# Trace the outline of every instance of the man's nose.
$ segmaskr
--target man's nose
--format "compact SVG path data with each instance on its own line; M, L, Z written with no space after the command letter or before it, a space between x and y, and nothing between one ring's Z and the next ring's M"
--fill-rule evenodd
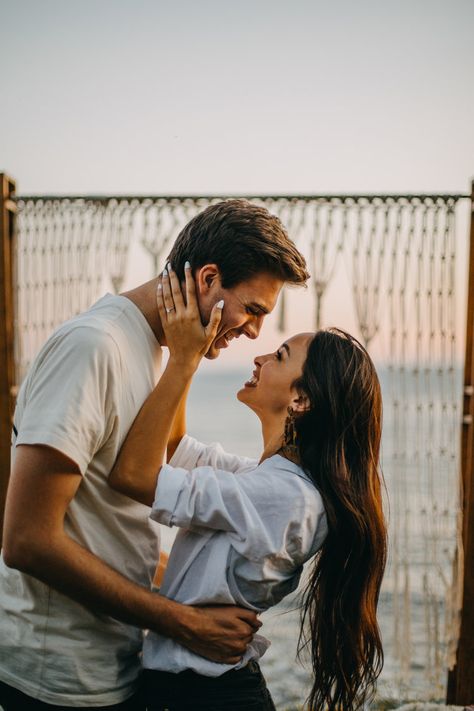
M263 316L261 317L257 317L248 322L244 327L244 332L247 337L251 339L256 339L260 332L263 322Z

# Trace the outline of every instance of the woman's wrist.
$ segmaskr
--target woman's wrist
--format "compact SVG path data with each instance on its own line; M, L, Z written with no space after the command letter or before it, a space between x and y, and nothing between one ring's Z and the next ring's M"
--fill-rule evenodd
M181 356L170 354L167 366L167 368L171 369L176 372L177 376L183 377L183 380L188 380L192 378L198 368L201 358L200 356L197 356L192 359L186 359Z

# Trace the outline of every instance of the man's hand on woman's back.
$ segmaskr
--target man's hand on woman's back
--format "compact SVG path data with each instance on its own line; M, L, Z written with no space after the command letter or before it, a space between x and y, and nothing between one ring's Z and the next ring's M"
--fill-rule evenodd
M240 661L253 637L262 624L253 611L233 606L212 606L210 607L187 607L183 608L186 612L183 621L183 628L178 634L170 635L192 651L213 661L228 664L235 664Z

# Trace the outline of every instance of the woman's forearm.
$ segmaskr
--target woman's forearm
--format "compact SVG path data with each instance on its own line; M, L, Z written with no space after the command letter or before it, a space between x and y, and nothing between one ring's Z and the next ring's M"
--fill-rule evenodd
M109 476L109 484L115 489L142 503L149 505L153 503L159 472L165 458L168 440L177 411L185 393L189 388L195 368L191 365L178 364L171 357L157 385L143 405L126 437L116 462Z
M186 411L187 399L191 383L191 381L184 392L179 404L174 418L167 444L167 461L170 461L180 442L186 433L187 429L186 424Z

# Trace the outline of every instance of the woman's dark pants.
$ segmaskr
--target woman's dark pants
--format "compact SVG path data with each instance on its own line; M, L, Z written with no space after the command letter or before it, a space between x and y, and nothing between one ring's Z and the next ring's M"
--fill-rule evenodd
M189 670L176 674L150 670L144 672L144 686L147 711L276 711L264 678L257 663L251 660L243 669L229 671L218 677L206 677Z

